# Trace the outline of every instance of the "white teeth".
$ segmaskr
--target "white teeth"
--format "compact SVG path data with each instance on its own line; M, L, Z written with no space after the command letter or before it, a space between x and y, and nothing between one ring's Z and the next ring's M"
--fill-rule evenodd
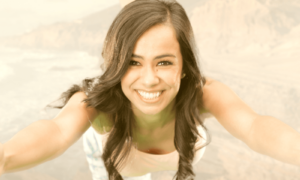
M154 99L160 96L162 92L163 91L155 93L150 93L142 91L138 91L138 92L143 98L148 99Z

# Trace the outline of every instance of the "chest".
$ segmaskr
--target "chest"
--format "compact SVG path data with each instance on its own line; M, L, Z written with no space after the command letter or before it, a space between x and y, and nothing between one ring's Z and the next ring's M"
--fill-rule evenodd
M140 132L134 131L133 134L133 142L137 149L140 151L151 154L167 154L172 152L176 150L174 144L174 124L170 124L172 125L167 126L163 129L154 131L155 132L148 133L150 132ZM94 120L92 125L95 130L100 134L105 134L105 133L110 131L111 127L111 123L110 125L107 120L108 119L105 115L104 117L101 113L101 117L99 114L99 117Z
M135 134L133 137L133 141L136 146L136 148L140 151L151 154L167 154L172 152L176 150L174 144L174 133L172 132L157 132L153 134Z

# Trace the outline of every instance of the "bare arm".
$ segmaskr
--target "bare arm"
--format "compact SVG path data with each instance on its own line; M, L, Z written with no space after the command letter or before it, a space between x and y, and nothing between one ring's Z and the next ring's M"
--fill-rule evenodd
M88 121L88 117L92 119L96 117L96 111L91 108L87 109L81 101L86 98L85 93L79 92L72 96L69 101L59 114L59 115L52 120L41 120L34 123L19 132L10 140L3 145L4 155L2 160L3 168L3 173L16 171L30 168L46 161L48 161L60 155L69 147L80 138L80 137L90 126L90 122Z
M300 133L276 118L268 116L262 116L256 113L248 106L230 89L225 85L217 81L210 79L209 78L203 89L204 93L203 98L204 104L204 108L214 115L216 118L225 129L234 136L244 142L253 150L259 153L264 154L281 161L300 166Z
M267 116L258 116L254 121L251 128L249 136L251 138L249 141L249 147L259 153L267 155L281 161L300 166L300 133L291 127L279 120L273 117Z
M29 168L56 157L63 153L66 150L62 148L64 141L61 136L61 133L58 127L53 121L47 120L42 120L35 122L24 129L17 133L14 137L4 144L4 172L10 172L17 171Z

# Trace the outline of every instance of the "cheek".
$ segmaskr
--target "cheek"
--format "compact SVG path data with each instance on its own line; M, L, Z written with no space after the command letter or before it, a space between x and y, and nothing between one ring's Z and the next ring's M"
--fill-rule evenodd
M175 68L170 69L167 71L161 71L160 74L160 78L161 76L163 80L164 78L164 80L168 85L173 87L177 89L175 90L179 90L181 77L181 69L179 68L173 67Z
M127 70L127 71L123 77L122 76L121 82L121 86L124 93L126 94L126 91L129 91L127 90L130 86L130 81L132 74L131 76L132 72L131 74L130 70Z
M126 92L129 92L132 85L136 80L138 76L138 71L137 71L133 69L128 69L124 76L122 77L121 82L121 87L123 91L125 94L126 96Z

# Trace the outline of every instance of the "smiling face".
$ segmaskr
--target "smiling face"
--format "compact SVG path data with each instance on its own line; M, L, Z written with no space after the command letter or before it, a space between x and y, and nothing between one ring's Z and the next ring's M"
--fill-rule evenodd
M125 95L131 102L134 113L140 113L150 115L156 115L174 104L176 96L179 90L182 70L182 58L178 41L177 41L175 32L173 28L167 25L160 24L153 27L146 31L138 40L135 45L129 67L127 71L121 80L121 86Z

